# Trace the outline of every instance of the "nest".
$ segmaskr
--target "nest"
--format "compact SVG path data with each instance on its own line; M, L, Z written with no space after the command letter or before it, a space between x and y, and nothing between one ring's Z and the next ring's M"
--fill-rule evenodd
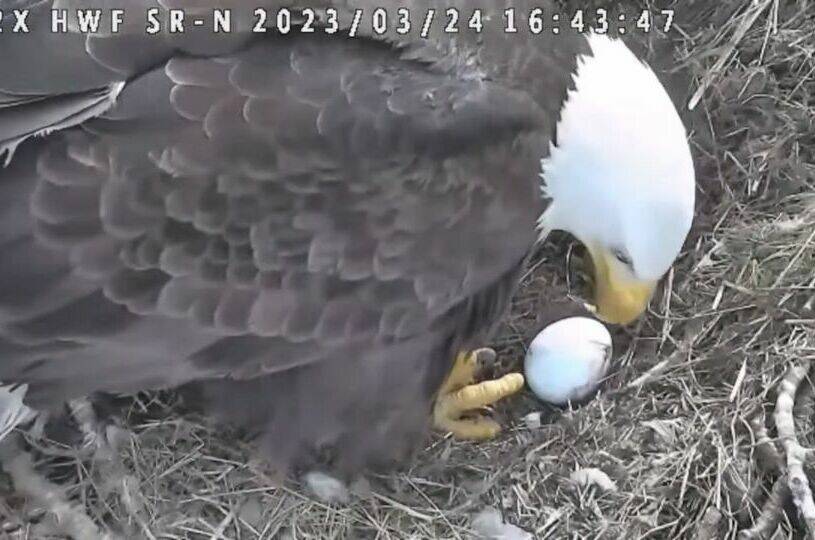
M813 394L808 363L815 359L815 81L815 5L800 1L757 0L752 2L684 2L676 4L676 28L666 36L653 32L643 46L671 53L662 63L679 102L695 106L683 111L691 136L699 183L698 217L684 251L651 305L651 313L637 327L616 333L616 364L596 399L576 410L548 409L528 395L505 402L496 411L508 427L502 437L488 443L468 444L437 437L410 469L350 487L353 504L324 504L300 487L269 478L237 437L180 414L171 394L140 396L101 457L93 440L78 450L39 444L0 477L0 490L8 489L15 476L36 470L44 476L18 495L0 498L0 523L11 538L86 535L158 538L468 538L476 513L486 508L537 538L780 538L813 536L815 512L807 474L811 468ZM494 345L504 359L499 369L517 369L527 344L557 301L581 293L569 270L579 254L568 238L556 237L537 254ZM528 413L540 413L533 424L522 421Z

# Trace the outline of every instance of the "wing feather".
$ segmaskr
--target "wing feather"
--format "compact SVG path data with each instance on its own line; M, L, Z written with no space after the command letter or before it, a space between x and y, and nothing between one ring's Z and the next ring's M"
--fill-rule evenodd
M28 383L33 402L47 403L97 390L126 391L210 380L202 391L216 404L220 392L248 392L269 411L252 413L234 404L220 403L246 421L258 416L277 437L293 441L331 438L327 425L337 425L337 436L371 443L368 453L419 429L425 410L410 403L429 399L443 374L449 348L491 325L506 304L518 268L536 238L535 224L543 208L538 185L539 161L547 147L551 116L525 90L491 81L465 65L449 71L411 60L404 51L365 39L351 40L306 35L257 39L252 45L210 58L176 48L167 62L155 51L156 67L131 77L113 106L71 129L30 145L32 159L16 160L0 174L0 191L15 195L14 205L0 200L0 222L16 220L5 243L0 243L0 353L0 381ZM114 49L104 62L117 75L140 67L115 58ZM326 394L321 403L310 402L309 391ZM41 101L28 99L13 107L40 106ZM382 417L375 429L364 419ZM247 381L215 384L221 378Z

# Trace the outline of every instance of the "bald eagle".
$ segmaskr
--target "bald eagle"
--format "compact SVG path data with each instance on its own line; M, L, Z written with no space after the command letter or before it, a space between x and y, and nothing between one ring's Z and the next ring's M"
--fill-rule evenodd
M84 0L31 1L27 34L0 33L0 146L8 166L0 170L0 378L15 402L40 411L57 411L66 400L101 393L131 393L144 389L179 388L218 418L242 426L258 439L266 457L283 468L324 466L347 472L387 465L407 457L431 423L465 440L494 437L501 427L488 417L461 415L521 389L521 374L475 384L474 366L511 297L534 246L554 229L569 232L587 247L594 264L597 314L609 323L628 324L645 310L656 284L677 257L691 225L694 203L694 170L685 130L673 104L653 71L620 40L595 33L507 32L502 21L504 2L414 0L402 6L419 19L431 8L482 12L483 28L448 33L438 24L426 34L377 31L368 17L349 35L355 9L375 10L367 0L317 2L334 10L340 30L328 32L332 17L296 20L316 30L281 32L269 16L265 33L252 32L253 12L233 14L233 32L221 33L188 24L184 32L145 33L142 13L156 2L107 0L104 7L124 7L126 19L118 33L82 31L74 13ZM51 32L53 9L67 9L65 31ZM261 1L271 11L297 2ZM28 415L6 410L7 425ZM515 1L518 12L529 12L531 2ZM176 2L160 1L161 17ZM194 3L205 17L209 2Z

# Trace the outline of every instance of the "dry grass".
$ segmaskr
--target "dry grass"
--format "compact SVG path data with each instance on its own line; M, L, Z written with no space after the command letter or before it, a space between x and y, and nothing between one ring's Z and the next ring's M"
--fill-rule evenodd
M86 508L88 515L129 537L241 539L264 538L467 538L473 513L490 505L538 538L734 538L754 523L772 490L783 505L761 519L781 526L772 538L802 537L805 525L790 505L783 456L772 419L780 381L791 364L815 360L815 77L815 5L800 1L761 0L741 3L687 2L677 6L680 29L671 65L679 61L685 102L701 85L705 89L694 111L686 114L692 135L701 195L697 220L685 251L652 304L652 314L635 328L616 333L616 368L597 399L574 411L550 410L526 395L504 404L498 411L510 428L498 440L477 445L436 438L410 470L357 485L354 505L325 506L291 484L280 487L249 462L250 451L232 436L179 417L170 395L136 402L126 422L128 433L118 451L123 463L88 461L86 454L56 457L38 453L52 480L67 484L66 495ZM517 362L555 300L574 290L565 280L573 247L563 238L540 252L495 343L508 365ZM4 527L15 538L42 538L41 511L11 497L0 504L10 514ZM812 387L804 380L793 412L798 439L803 445L814 444ZM617 484L617 492L573 485L568 479L576 468L600 468ZM531 411L542 411L542 426L530 431L521 418Z

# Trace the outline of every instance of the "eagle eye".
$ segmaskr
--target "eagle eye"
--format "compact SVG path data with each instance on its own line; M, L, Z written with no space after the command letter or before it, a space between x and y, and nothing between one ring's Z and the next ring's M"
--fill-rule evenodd
M625 265L631 267L632 263L631 257L623 250L619 248L612 249L612 253L616 259Z

